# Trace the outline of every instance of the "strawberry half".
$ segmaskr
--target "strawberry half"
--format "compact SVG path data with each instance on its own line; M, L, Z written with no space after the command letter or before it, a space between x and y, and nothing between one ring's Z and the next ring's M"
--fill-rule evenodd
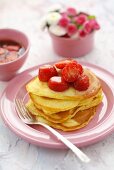
M55 62L55 66L59 69L63 69L67 64L72 63L78 63L74 60L62 60L64 61L60 61L56 63Z
M77 64L75 63L70 63L68 64L63 68L61 73L64 80L68 82L73 82L77 80L79 75L80 75L79 69L77 69Z
M48 82L48 85L50 89L56 91L61 92L67 90L69 88L69 84L65 81L64 81L62 77L58 76L53 76L55 77L51 77Z
M74 87L76 90L83 91L87 90L89 86L89 79L87 75L82 75L79 77L78 78L74 83Z
M39 68L39 72L38 76L40 81L46 82L52 77L58 75L57 71L54 66L50 65L44 65Z

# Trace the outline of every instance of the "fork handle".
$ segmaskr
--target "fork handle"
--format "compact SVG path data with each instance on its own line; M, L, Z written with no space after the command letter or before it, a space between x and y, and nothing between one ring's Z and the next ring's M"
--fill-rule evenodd
M78 148L63 136L54 129L47 125L43 123L39 122L37 123L42 126L43 126L51 132L53 133L51 134L53 134L60 140L69 148L78 156L78 159L79 157L81 161L88 163L90 160L90 158L86 155Z

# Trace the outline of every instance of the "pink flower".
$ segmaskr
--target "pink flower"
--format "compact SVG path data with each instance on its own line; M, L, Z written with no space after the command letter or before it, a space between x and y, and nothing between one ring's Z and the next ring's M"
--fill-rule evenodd
M100 25L98 23L95 19L93 19L89 21L92 28L92 29L99 30L100 29Z
M66 12L63 12L61 13L62 17L68 17Z
M70 23L67 27L67 32L69 36L71 36L77 32L77 26L74 24Z
M88 34L92 31L92 27L90 23L90 21L86 21L88 22L84 23L84 31Z
M48 31L57 36L65 37L70 38L68 37L75 38L84 37L88 34L95 30L99 30L100 28L100 27L97 21L96 22L96 17L92 15L87 14L83 12L77 12L77 10L76 9L72 7L69 7L65 9L64 11L62 7L61 10L53 11L53 10L49 12L45 18L42 28L46 28L50 30Z
M71 17L76 16L77 12L75 8L70 7L68 8L67 9L67 15L69 16L73 16Z
M59 21L59 23L58 23L60 26L65 28L66 27L67 27L70 21L71 20L67 17L62 17Z
M75 18L76 23L80 25L81 25L87 20L87 16L83 14L81 14Z
M84 37L88 34L83 30L79 30L79 33L80 37Z

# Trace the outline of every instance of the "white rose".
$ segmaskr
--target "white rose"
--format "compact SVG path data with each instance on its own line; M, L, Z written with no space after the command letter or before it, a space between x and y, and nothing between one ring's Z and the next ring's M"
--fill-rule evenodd
M61 15L57 12L51 12L47 15L46 19L48 24L51 25L56 25L59 21L61 17Z
M62 36L66 34L67 33L66 29L61 27L58 25L52 25L49 27L49 31L55 35L58 36Z

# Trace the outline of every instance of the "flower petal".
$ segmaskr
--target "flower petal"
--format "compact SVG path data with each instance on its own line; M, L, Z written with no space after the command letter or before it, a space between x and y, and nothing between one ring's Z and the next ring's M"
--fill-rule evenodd
M62 36L66 34L67 33L66 29L61 27L58 25L53 25L49 27L49 31L55 35L60 36Z

